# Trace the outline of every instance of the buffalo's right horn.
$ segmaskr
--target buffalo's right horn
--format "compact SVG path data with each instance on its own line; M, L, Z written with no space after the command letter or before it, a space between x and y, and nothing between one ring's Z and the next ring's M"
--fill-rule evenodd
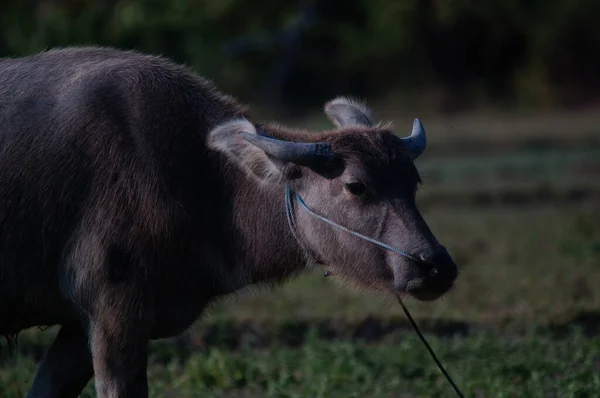
M263 135L254 134L242 131L240 133L244 139L273 157L279 160L293 163L301 165L310 166L324 161L333 157L333 152L331 144L327 142L309 143L304 143L285 141Z

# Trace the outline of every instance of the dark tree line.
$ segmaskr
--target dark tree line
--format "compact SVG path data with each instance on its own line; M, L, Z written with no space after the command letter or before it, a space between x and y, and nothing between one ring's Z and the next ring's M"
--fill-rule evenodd
M505 106L575 106L598 101L600 59L600 2L593 0L492 0L488 1L386 0L297 0L286 2L272 0L256 1L228 0L5 0L0 7L0 56L22 55L50 47L77 44L99 44L163 54L186 64L247 99L292 105L313 105L340 93L377 97L397 94L409 96L425 91L436 92L441 100L435 104L445 110L482 105Z

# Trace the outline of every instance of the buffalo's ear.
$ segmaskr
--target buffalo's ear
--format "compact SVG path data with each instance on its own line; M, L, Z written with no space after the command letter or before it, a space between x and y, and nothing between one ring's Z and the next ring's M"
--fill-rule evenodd
M369 127L373 127L372 117L372 113L366 104L354 99L342 97L339 97L326 103L324 109L326 115L337 127L342 128L353 126Z
M250 175L264 182L281 180L284 167L286 163L267 155L264 151L259 148L248 141L244 136L250 134L255 135L257 134L255 126L249 120L241 118L229 121L219 125L209 132L207 143L208 147L225 155L228 159Z

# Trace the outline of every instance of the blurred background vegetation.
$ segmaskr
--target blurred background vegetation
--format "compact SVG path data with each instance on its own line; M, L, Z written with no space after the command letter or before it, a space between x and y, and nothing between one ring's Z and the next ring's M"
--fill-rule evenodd
M410 103L443 111L488 107L513 108L547 108L592 105L599 100L600 30L596 20L600 12L600 2L593 0L492 0L488 1L382 0L293 0L285 2L270 0L255 2L239 0L4 0L0 10L0 56L24 55L49 47L79 44L109 45L165 55L186 64L214 80L223 88L251 100L272 105L313 106L343 92L370 98L399 97Z
M428 150L416 162L425 183L417 195L418 204L436 236L447 246L459 266L460 276L456 288L436 303L408 303L441 359L469 397L593 397L600 391L600 140L600 1L590 0L443 0L250 1L234 0L4 0L0 6L0 58L27 55L50 47L88 44L113 46L168 56L216 82L223 89L252 106L253 111L302 127L330 128L321 110L324 102L338 95L362 96L373 106L376 119L393 120L400 135L408 133L413 117L421 117L428 132ZM152 397L449 397L451 390L408 326L398 306L375 295L335 287L335 280L314 272L273 291L251 288L218 302L184 335L154 343L149 370ZM58 328L42 332L35 328L20 334L17 358L0 362L0 397L22 397L31 382L36 366ZM83 396L94 396L92 381Z

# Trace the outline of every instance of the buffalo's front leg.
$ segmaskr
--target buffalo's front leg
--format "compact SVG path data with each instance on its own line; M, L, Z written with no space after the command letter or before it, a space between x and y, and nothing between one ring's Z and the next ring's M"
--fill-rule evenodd
M93 375L92 360L88 346L88 338L83 329L76 327L63 326L41 362L27 397L44 398L76 398L86 385Z
M147 360L151 321L144 313L145 306L141 300L131 297L127 292L120 289L108 289L99 296L91 324L91 343L96 389L99 398L146 398L148 393L147 380Z

